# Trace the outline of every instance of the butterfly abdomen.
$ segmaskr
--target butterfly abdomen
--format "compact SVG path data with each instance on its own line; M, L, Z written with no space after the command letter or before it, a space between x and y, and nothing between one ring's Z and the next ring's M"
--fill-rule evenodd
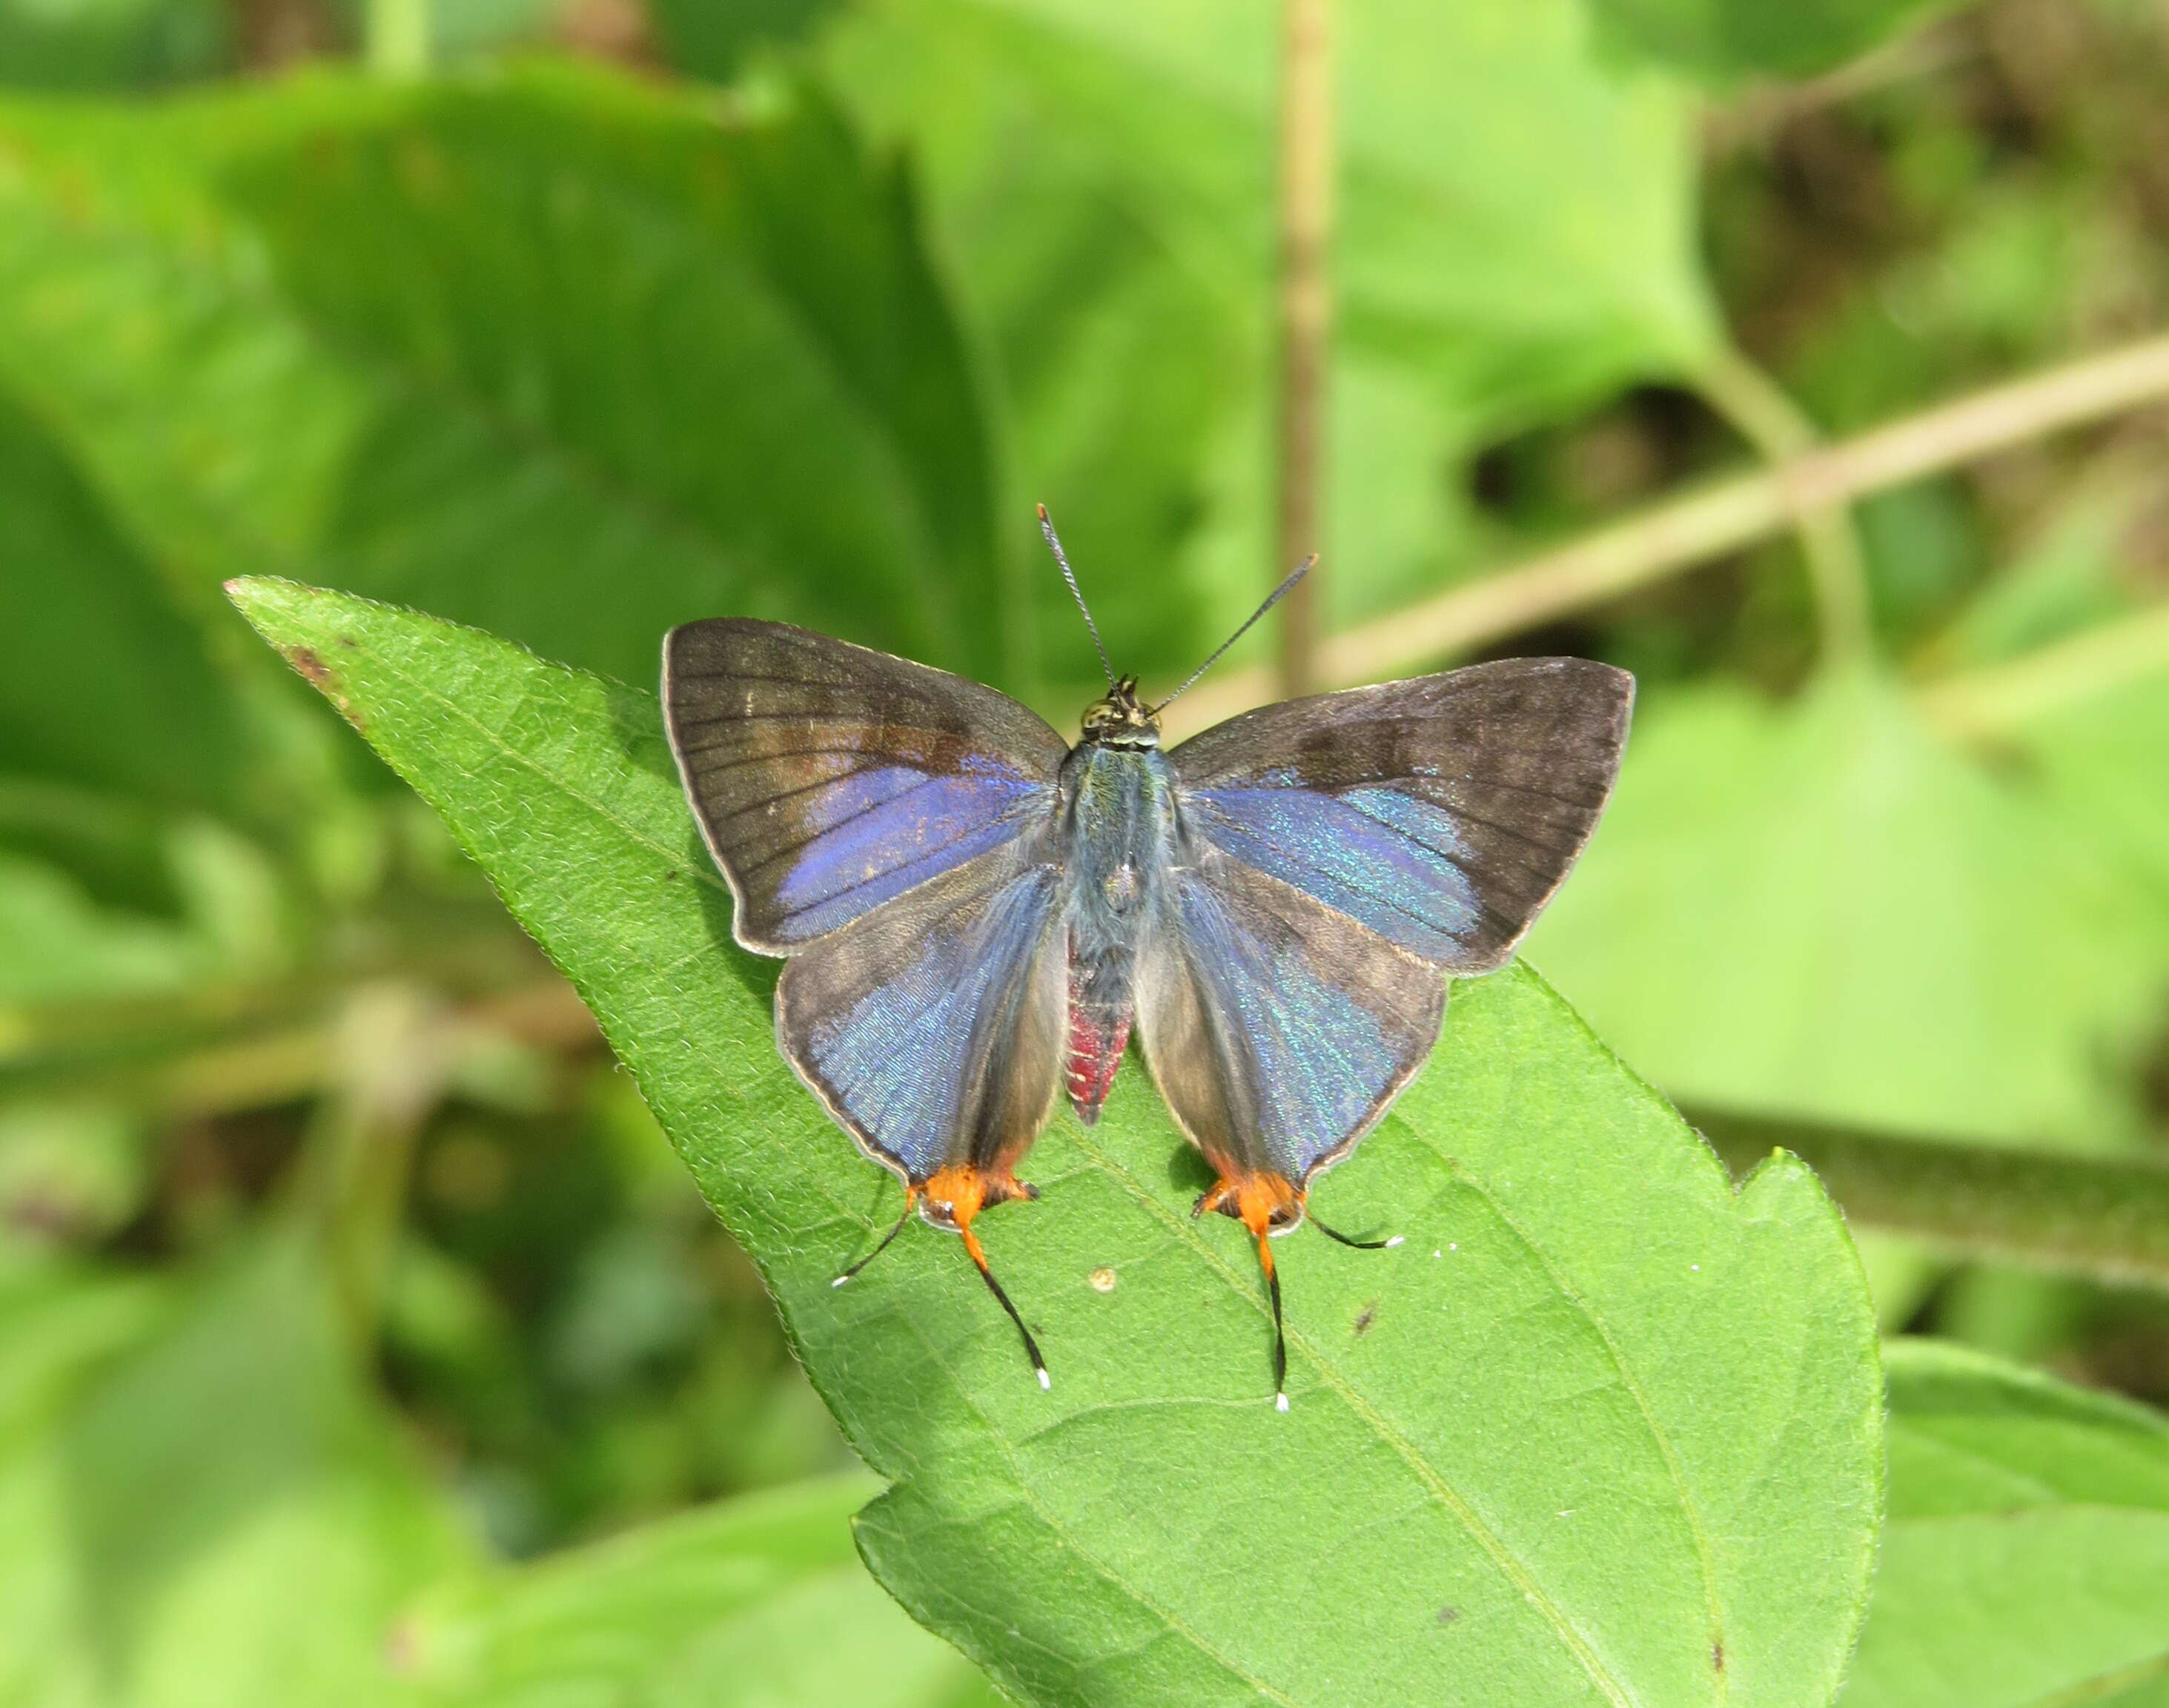
M1085 1126L1095 1124L1118 1070L1131 1028L1132 1010L1127 976L1104 960L1079 958L1077 942L1073 936L1070 962L1068 1041L1064 1087L1073 1108Z
M1081 1122L1095 1123L1118 1070L1130 1032L1133 1009L1132 974L1140 931L1153 914L1169 862L1173 825L1172 791L1164 758L1156 750L1119 750L1087 745L1072 752L1063 768L1069 1001L1064 1088Z

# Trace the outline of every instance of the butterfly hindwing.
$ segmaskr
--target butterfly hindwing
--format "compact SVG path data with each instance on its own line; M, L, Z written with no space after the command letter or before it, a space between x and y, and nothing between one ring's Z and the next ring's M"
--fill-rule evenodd
M836 1118L869 1150L916 1186L946 1167L964 1165L1003 1177L1050 1116L1058 1080L1064 1021L1065 960L1058 921L1057 872L1034 837L1011 842L976 857L800 951L785 966L776 995L777 1039L785 1054Z
M1138 1025L1154 1077L1185 1132L1226 1176L1266 1172L1298 1182L1346 1149L1372 1124L1424 1059L1440 1031L1445 985L1436 968L1287 883L1216 851L1207 851L1196 864L1172 876L1158 929L1148 939L1138 968Z
M1245 713L1192 738L1170 754L1186 828L1232 858L1290 884L1393 943L1459 975L1501 966L1580 851L1611 790L1624 741L1633 683L1628 673L1585 659L1508 659L1405 681L1282 702Z
M670 739L705 839L734 890L738 940L762 953L787 954L1046 823L1053 811L1055 777L1068 746L1042 719L1006 696L962 678L781 623L723 617L673 629L664 643L663 699Z

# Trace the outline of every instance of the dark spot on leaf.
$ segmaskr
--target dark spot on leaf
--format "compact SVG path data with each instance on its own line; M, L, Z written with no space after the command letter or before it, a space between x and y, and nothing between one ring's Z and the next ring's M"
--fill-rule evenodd
M340 689L337 677L312 648L296 646L282 649L293 667L329 698L345 719L359 731L364 728L363 722L354 713Z
M314 650L306 647L296 646L285 649L286 657L296 669L320 689L328 691L332 674Z
M1442 1627L1450 1625L1458 1620L1460 1616L1459 1610L1455 1607L1449 1605L1440 1608L1436 1616L1436 1623Z
M340 648L349 650L356 649L358 644L354 638L349 635L342 634L337 637L337 643Z
M1374 1322L1378 1309L1378 1302L1374 1300L1364 1305L1355 1318L1353 1327L1353 1333L1359 1337L1367 1333Z
M663 881L669 882L677 880L680 875L679 872L674 868L667 868L663 874Z
M1719 1673L1723 1673L1725 1667L1725 1655L1722 1641L1714 1641L1712 1646L1712 1660L1714 1671Z

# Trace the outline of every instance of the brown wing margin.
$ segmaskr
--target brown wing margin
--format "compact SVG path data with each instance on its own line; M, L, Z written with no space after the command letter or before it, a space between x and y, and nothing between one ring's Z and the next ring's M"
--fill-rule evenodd
M1459 975L1490 971L1504 963L1587 843L1616 777L1628 731L1634 684L1628 673L1588 659L1519 659L1261 707L1200 734L1170 754L1189 826L1207 841Z
M664 639L663 695L669 735L694 813L738 902L735 933L743 947L783 956L1040 824L1053 812L1053 782L1068 746L1043 720L1010 697L968 680L781 623L724 617L679 627Z

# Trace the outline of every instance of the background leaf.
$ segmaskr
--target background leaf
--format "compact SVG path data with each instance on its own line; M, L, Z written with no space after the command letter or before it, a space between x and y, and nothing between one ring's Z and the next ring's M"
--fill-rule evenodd
M2121 885L2038 798L1941 745L1885 683L1838 678L1780 709L1737 691L1708 690L1646 708L1613 803L1575 881L1532 933L1528 953L1590 1011L1626 1058L1685 1102L1784 1111L1904 1130L2099 1145L2115 1142L2129 1119L2102 1067L2118 1050L2129 1064L2160 986L2152 955L2135 953Z
M62 1422L80 1389L116 1355L139 1342L157 1322L163 1300L156 1284L69 1263L24 1264L13 1251L0 1280L0 1700L13 1704L72 1704L94 1700L98 1677L85 1615L80 1556L72 1545Z
M430 1701L461 1708L540 1708L540 1705L638 1703L663 1708L851 1700L867 1708L978 1708L999 1700L961 1656L913 1625L866 1575L852 1550L847 1519L879 1486L857 1472L723 1503L484 1582L414 1615L402 1630L408 1669Z
M1276 1414L1266 1388L1260 1295L1240 1241L1187 1217L1195 1183L1155 1099L1133 1074L1090 1139L1063 1124L1034 1153L1037 1212L989 1220L991 1253L1057 1357L1052 1395L1029 1382L1008 1329L941 1241L912 1239L847 1291L828 1284L893 1200L799 1091L771 1049L765 969L727 949L727 899L703 864L646 695L540 664L503 642L341 596L258 581L232 590L245 611L434 803L590 1002L718 1211L761 1263L810 1372L857 1448L897 1484L861 1521L866 1557L905 1604L1031 1700L1409 1700L1813 1701L1835 1677L1864 1587L1876 1488L1877 1388L1865 1300L1839 1223L1804 1169L1773 1160L1736 1195L1712 1156L1529 974L1516 972L1462 988L1439 1059L1324 1198L1352 1225L1392 1222L1410 1243L1387 1255L1311 1245L1290 1258L1293 1412Z
M1752 0L1591 0L1592 9L1609 41L1628 44L1719 84L1751 75L1800 77L1830 70L1939 12L1953 9L1954 0L1820 0L1799 6L1768 6Z
M465 1537L356 1377L350 1347L341 1342L324 1271L303 1241L289 1234L210 1279L163 1334L133 1349L85 1394L62 1433L72 1548L84 1582L84 1619L105 1693L130 1708L267 1700L280 1694L323 1704L381 1702L388 1686L393 1617L408 1597L470 1558Z
M878 0L844 14L820 38L821 61L875 135L908 138L925 165L931 214L1018 441L1020 490L1005 513L1010 537L1028 550L1031 500L1051 505L1120 655L1143 673L1184 673L1242 616L1266 582L1271 330L1273 13L1235 3L1166 8L1073 4L1065 0ZM1335 264L1342 317L1333 393L1328 561L1336 622L1351 620L1404 597L1470 555L1476 532L1459 475L1476 436L1631 378L1692 370L1719 339L1693 260L1687 106L1667 83L1591 61L1581 9L1569 0L1500 8L1470 0L1420 7L1370 0L1340 9L1341 231ZM1073 685L1090 679L1059 583L1039 574L1027 581L1048 675Z
M0 500L10 519L9 573L0 579L0 627L8 635L10 668L0 673L0 774L120 795L167 807L232 807L237 797L241 732L232 692L212 661L204 627L184 615L157 571L116 529L75 469L15 400L0 392Z
M394 88L327 77L280 90L202 96L145 124L28 105L0 118L18 166L0 192L0 312L46 334L0 352L0 367L70 440L110 503L189 574L301 567L378 594L425 601L599 669L645 679L663 627L727 606L802 620L1002 680L1004 600L990 531L986 447L959 344L919 246L902 177L865 155L817 96L778 97L763 116L719 124L700 107L593 72L560 67L476 87ZM77 197L76 162L102 161L89 204Z
M1903 1340L1889 1348L1890 1505L1870 1619L1842 1699L1844 1708L2046 1708L2078 1703L2155 1708L2169 1686L2169 1423L2147 1410L1960 1348Z
M80 90L147 88L228 70L233 61L233 15L216 0L0 0L0 82L31 88Z

